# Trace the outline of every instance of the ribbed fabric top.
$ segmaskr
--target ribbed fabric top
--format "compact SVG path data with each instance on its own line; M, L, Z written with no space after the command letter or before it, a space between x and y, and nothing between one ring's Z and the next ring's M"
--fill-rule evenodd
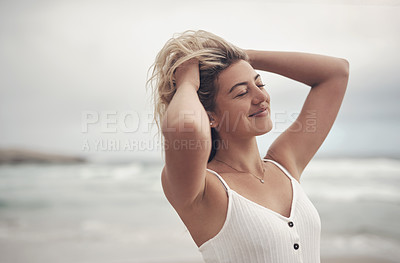
M293 195L290 216L288 217L283 216L276 212L252 201L232 190L220 175L214 171L207 169L218 177L226 189L228 196L228 206L226 218L223 226L216 236L202 244L199 248L205 263L320 263L320 239L321 225L320 218L317 211L304 192L298 181L292 177L286 169L278 163L272 160L264 159L275 164L288 176L291 181Z

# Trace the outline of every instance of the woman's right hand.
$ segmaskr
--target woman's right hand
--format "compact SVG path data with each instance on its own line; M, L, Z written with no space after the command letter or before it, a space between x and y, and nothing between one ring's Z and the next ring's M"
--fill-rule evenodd
M199 88L200 84L199 67L199 63L198 59L194 58L193 58L181 64L181 65L176 69L174 74L175 78L175 85L176 89L184 85L189 85L193 87L197 91Z

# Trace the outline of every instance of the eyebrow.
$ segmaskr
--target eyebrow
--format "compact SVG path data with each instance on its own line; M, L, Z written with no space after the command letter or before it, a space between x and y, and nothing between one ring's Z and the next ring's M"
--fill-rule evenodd
M248 83L246 80L245 82L241 82L236 84L229 90L228 94L230 94L236 87L244 85L248 85ZM260 74L257 74L254 78L254 80L258 80L256 79L260 77Z

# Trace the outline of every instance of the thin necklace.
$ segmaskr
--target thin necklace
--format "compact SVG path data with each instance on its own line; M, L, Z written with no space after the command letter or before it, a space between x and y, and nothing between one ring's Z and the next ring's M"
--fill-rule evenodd
M263 166L262 170L263 168L263 176L264 177L260 178L252 173L250 172L248 172L248 174L249 173L255 177L262 183L264 184L264 180L263 179L265 176L265 169ZM243 171L241 171L233 167L225 162L222 161L215 158L216 161L223 163L233 169L237 171L238 172L243 173L247 173L247 172Z

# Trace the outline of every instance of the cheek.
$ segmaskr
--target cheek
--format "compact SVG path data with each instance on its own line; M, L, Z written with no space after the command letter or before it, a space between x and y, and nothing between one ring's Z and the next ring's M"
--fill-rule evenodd
M248 116L250 109L251 101L247 98L242 98L244 99L226 101L222 100L216 105L216 112L220 122L226 125L230 126L237 125L243 121L248 121Z
M229 105L232 107L228 107L219 110L218 115L220 122L221 125L225 127L231 127L239 125L241 125L243 121L247 119L247 112L237 104L235 105Z
M230 115L230 121L229 125L232 126L241 126L245 124L245 123L249 121L248 116L247 118L248 113L246 108L242 107L239 106L241 105L237 105L234 109L231 110Z

